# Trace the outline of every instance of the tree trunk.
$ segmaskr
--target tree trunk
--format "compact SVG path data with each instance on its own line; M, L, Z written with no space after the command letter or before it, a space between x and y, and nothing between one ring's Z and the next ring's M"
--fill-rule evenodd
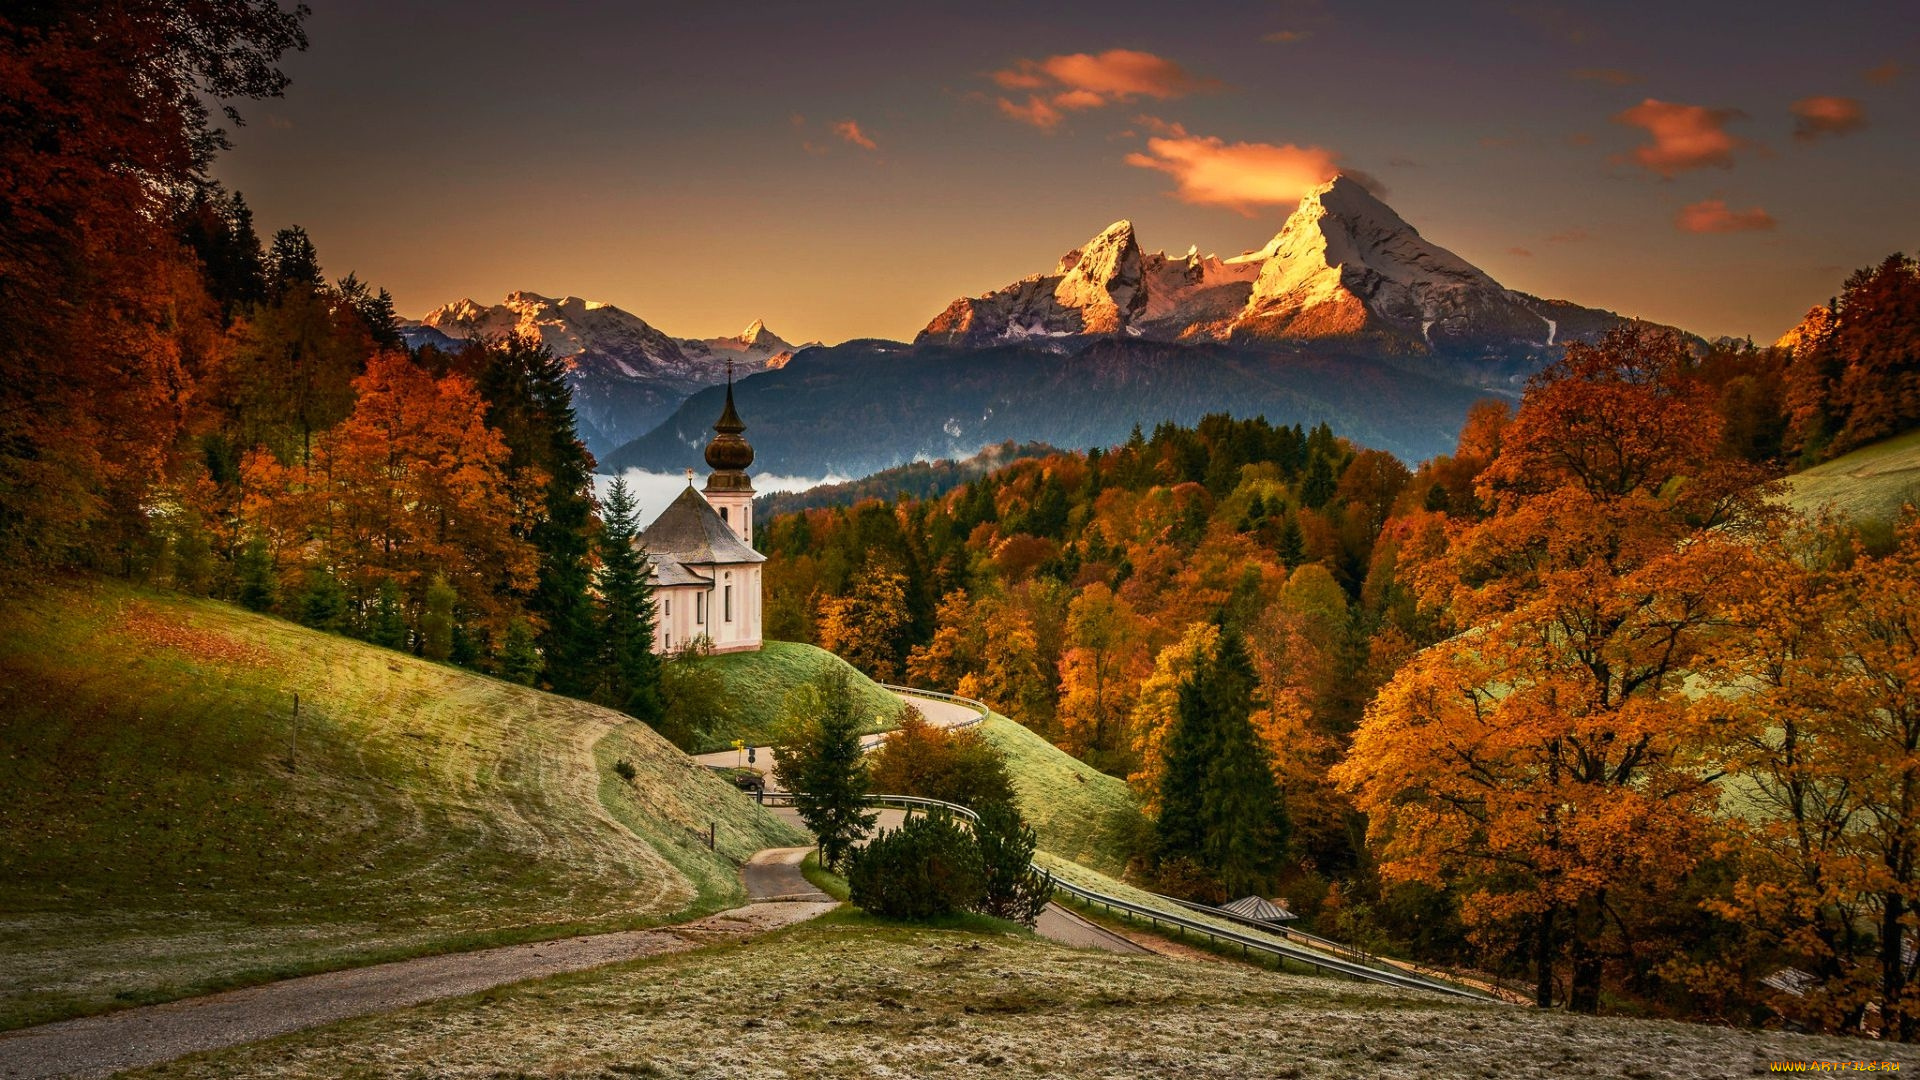
M1553 1003L1553 973L1556 948L1555 933L1556 907L1549 906L1541 915L1535 930L1534 951L1534 964L1536 972L1536 1006L1543 1009L1550 1008Z
M1570 1011L1591 1014L1598 1012L1602 975L1603 960L1596 943L1604 927L1604 894L1595 894L1582 897L1574 913L1570 945L1572 968L1568 1004Z

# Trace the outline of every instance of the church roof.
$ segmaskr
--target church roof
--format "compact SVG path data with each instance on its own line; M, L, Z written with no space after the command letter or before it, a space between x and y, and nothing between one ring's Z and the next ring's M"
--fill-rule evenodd
M687 566L764 562L766 557L742 541L699 492L689 485L635 541L636 546L648 552Z
M650 554L649 559L652 583L657 587L669 587L691 585L707 586L712 584L711 579L696 573L677 560L663 554Z

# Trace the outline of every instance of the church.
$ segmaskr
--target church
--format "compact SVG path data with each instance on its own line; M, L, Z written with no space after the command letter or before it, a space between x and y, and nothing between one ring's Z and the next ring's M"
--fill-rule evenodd
M762 565L766 557L752 548L754 491L746 471L755 458L734 405L730 372L724 408L704 455L712 471L702 492L695 489L690 469L687 488L636 538L635 545L648 558L656 605L655 652L670 653L693 644L717 653L760 650L762 642Z

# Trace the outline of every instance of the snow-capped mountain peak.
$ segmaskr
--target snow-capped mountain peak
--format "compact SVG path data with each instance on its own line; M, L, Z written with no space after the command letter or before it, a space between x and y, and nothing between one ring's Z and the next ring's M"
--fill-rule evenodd
M1051 274L1035 275L983 296L956 300L920 333L917 342L969 346L1039 337L1121 334L1160 340L1292 341L1359 336L1397 351L1470 352L1546 348L1572 337L1590 337L1621 321L1618 316L1510 291L1458 255L1431 242L1358 181L1338 176L1306 194L1279 231L1264 246L1227 259L1200 255L1196 244L1184 256L1142 255L1130 221L1120 220L1062 258Z

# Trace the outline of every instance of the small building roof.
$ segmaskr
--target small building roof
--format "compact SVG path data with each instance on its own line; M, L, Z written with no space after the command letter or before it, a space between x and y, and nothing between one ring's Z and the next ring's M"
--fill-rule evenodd
M1221 906L1223 910L1236 914L1246 918L1272 922L1288 921L1298 918L1295 914L1267 900L1257 896L1249 896Z
M635 540L636 546L654 556L663 556L686 567L765 562L766 557L742 541L699 492L690 485Z
M670 587L691 585L708 586L712 584L711 580L688 569L685 565L669 556L649 554L650 578L655 587Z

